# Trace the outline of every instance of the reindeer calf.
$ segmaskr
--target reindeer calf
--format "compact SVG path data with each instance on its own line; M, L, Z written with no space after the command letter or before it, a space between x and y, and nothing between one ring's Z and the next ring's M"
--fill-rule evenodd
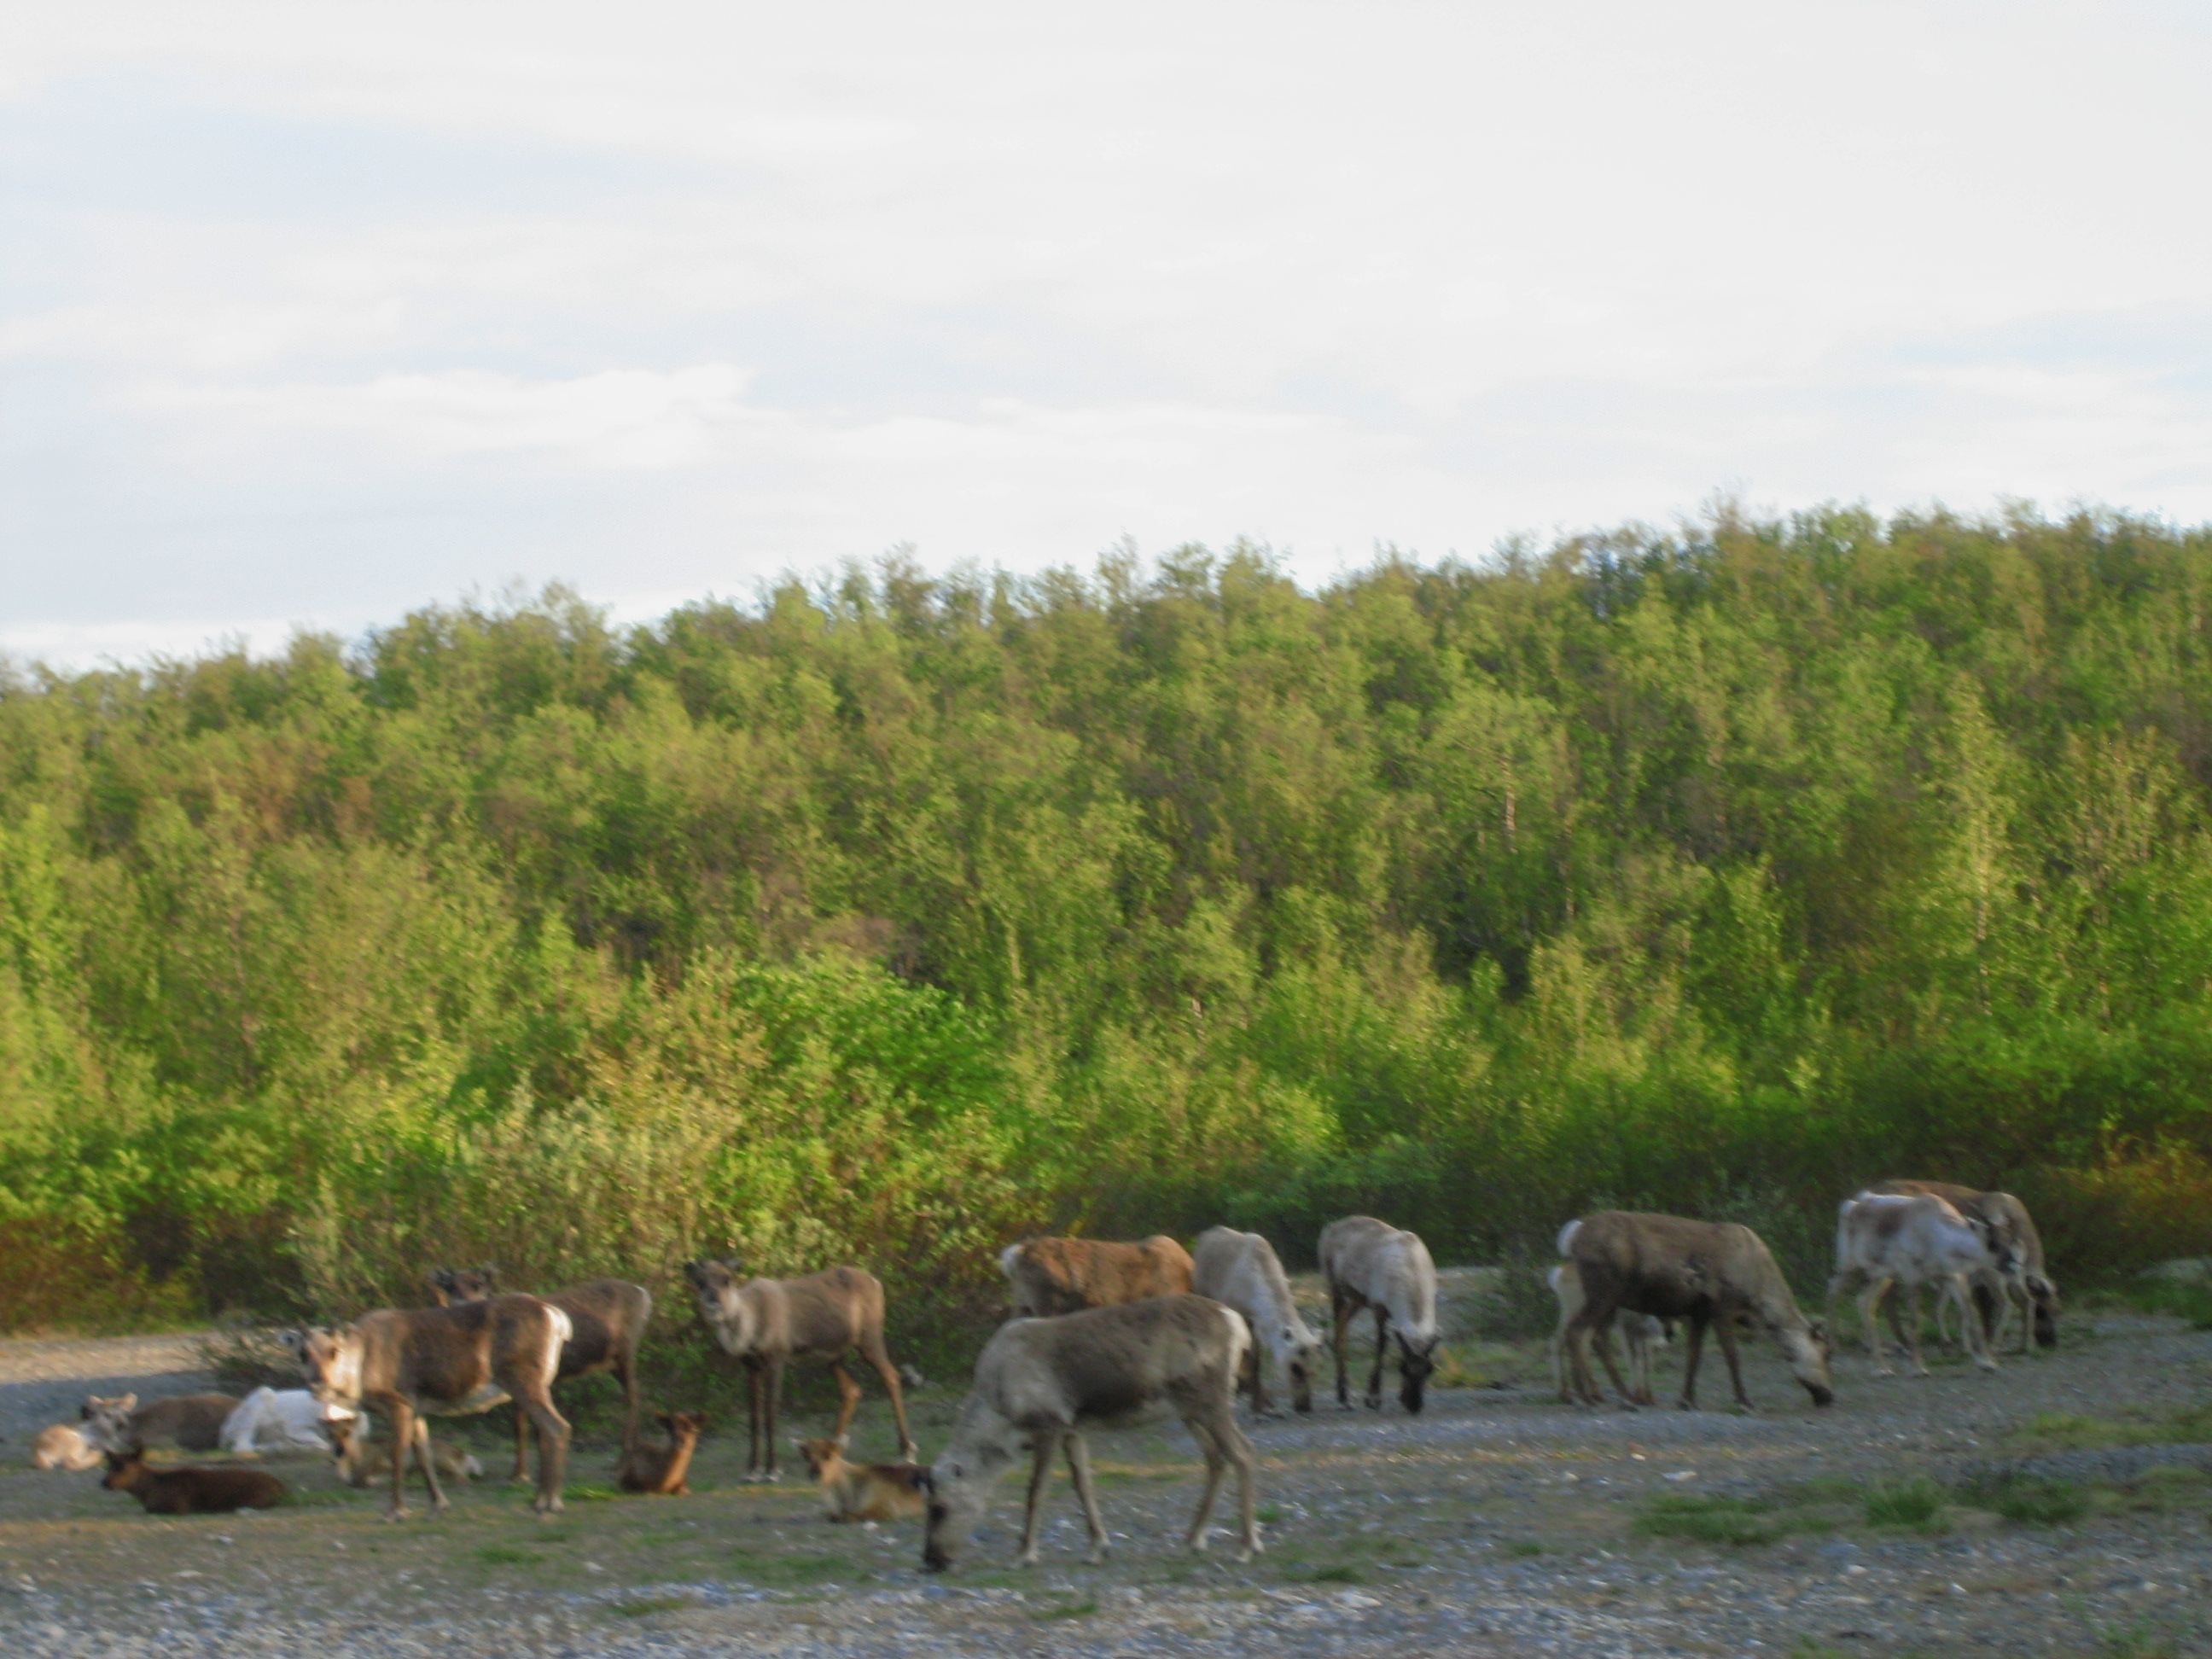
M392 1474L392 1453L390 1441L369 1437L367 1417L356 1415L329 1421L330 1448L343 1478L355 1488L365 1488ZM426 1423L417 1418L412 1431L418 1457L426 1446L436 1470L449 1480L477 1480L484 1474L482 1463L461 1446L447 1442L430 1443Z
M665 1448L635 1443L623 1454L616 1471L616 1482L622 1490L634 1493L681 1496L689 1495L688 1470L705 1421L696 1414L661 1413L656 1418L670 1435L670 1443Z
M185 1450L204 1451L217 1449L223 1425L240 1402L236 1397L214 1393L163 1397L140 1406L137 1394L112 1397L88 1396L80 1411L87 1439L103 1451L123 1451L149 1443L171 1442Z
M921 1516L926 1505L927 1468L913 1462L858 1465L845 1461L843 1444L834 1439L794 1440L820 1490L829 1520L834 1523L908 1519Z
M79 1430L70 1425L55 1425L41 1431L33 1440L30 1462L36 1469L82 1471L100 1466L105 1457L101 1450L91 1444Z
M148 1513L171 1515L233 1512L243 1508L268 1509L281 1502L287 1490L283 1482L263 1470L228 1468L184 1467L157 1470L146 1464L142 1449L107 1454L107 1472L101 1483L105 1488L131 1492Z

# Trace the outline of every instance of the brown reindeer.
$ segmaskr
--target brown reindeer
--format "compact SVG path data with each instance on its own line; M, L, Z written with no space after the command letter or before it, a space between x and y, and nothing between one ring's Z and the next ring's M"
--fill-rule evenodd
M1000 1266L1010 1284L1013 1317L1049 1316L1155 1297L1191 1293L1195 1264L1188 1252L1171 1237L1157 1235L1135 1243L1060 1237L1038 1237L1007 1247L1000 1255Z
M79 1412L88 1441L104 1452L118 1452L151 1443L172 1443L186 1450L206 1451L218 1449L222 1426L240 1402L236 1397L212 1393L162 1397L141 1405L136 1393L113 1397L88 1396Z
M541 1515L559 1511L570 1427L550 1402L550 1391L562 1346L572 1334L567 1313L532 1296L502 1295L483 1301L409 1310L385 1310L368 1314L349 1328L305 1332L296 1344L309 1388L325 1406L370 1410L390 1424L390 1443L416 1454L393 1460L392 1519L405 1516L404 1476L410 1461L421 1470L435 1510L448 1508L433 1459L425 1455L415 1432L418 1414L471 1415L513 1398L529 1413L538 1434L538 1483L533 1507Z
M636 1365L637 1349L651 1317L653 1299L646 1287L626 1281L603 1278L546 1294L542 1299L568 1315L573 1334L563 1345L556 1382L611 1370L623 1384L626 1404L623 1445L626 1451L635 1443L640 1403ZM429 1276L433 1296L441 1306L486 1299L500 1293L495 1270L489 1263L471 1269L436 1268ZM526 1479L529 1416L519 1405L514 1412L515 1458L510 1482Z
M916 1462L856 1465L846 1461L844 1445L834 1439L794 1440L821 1492L828 1520L834 1523L881 1522L918 1517L923 1513L927 1469Z
M749 1401L749 1476L777 1479L776 1420L784 1367L793 1362L826 1364L839 1384L842 1401L834 1437L843 1441L862 1394L844 1367L848 1356L857 1347L883 1381L894 1411L903 1458L917 1455L908 1425L899 1376L890 1359L884 1339L884 1301L881 1283L863 1270L846 1266L788 1280L757 1279L740 1283L738 1261L696 1260L684 1270L696 1289L700 1312L724 1351L738 1358L747 1371Z
M287 1490L283 1482L263 1470L233 1468L185 1467L156 1470L145 1462L143 1448L106 1454L107 1472L100 1483L106 1488L126 1492L137 1498L147 1513L170 1515L234 1512L243 1508L268 1509L281 1502Z
M1747 1412L1753 1408L1743 1386L1735 1337L1741 1318L1750 1315L1773 1337L1796 1376L1819 1407L1834 1401L1825 1327L1806 1320L1770 1250L1749 1227L1659 1214L1607 1211L1568 1222L1558 1237L1557 1249L1574 1267L1584 1301L1560 1333L1567 1358L1571 1390L1579 1400L1595 1404L1601 1399L1588 1366L1584 1334L1607 1330L1620 1311L1688 1322L1680 1408L1693 1409L1700 1352L1707 1326L1714 1328L1730 1374L1735 1400ZM1634 1397L1622 1382L1609 1341L1600 1341L1599 1352L1617 1395L1633 1407Z
M669 1444L664 1448L638 1443L625 1450L616 1471L616 1482L622 1490L633 1493L680 1496L689 1495L688 1469L704 1425L704 1418L693 1414L661 1413L656 1418L669 1434Z

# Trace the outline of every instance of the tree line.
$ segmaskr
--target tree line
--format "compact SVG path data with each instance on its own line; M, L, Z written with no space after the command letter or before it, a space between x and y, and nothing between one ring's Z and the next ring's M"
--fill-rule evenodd
M685 1255L734 1249L769 1272L854 1258L948 1319L990 1302L991 1246L1038 1227L1147 1231L1226 1220L1266 1231L1295 1260L1331 1215L1370 1208L1422 1231L1444 1259L1540 1254L1561 1218L1600 1204L1747 1218L1814 1267L1852 1182L1927 1174L2021 1191L2075 1274L2212 1248L2212 532L2100 513L1980 520L1832 508L1769 521L1726 509L1671 532L1636 527L1431 564L1395 556L1307 592L1262 549L1109 554L1090 572L929 574L901 556L622 629L568 592L426 608L355 643L305 635L272 659L236 650L73 674L15 667L0 688L0 1318L20 1326L355 1308L413 1295L429 1261L496 1259L515 1285L615 1269L665 1284Z

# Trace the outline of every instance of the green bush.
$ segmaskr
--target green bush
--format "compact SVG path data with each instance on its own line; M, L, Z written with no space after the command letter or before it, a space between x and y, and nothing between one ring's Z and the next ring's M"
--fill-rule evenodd
M1636 1529L1649 1535L1740 1546L1772 1543L1783 1535L1784 1529L1765 1503L1732 1497L1686 1494L1662 1494L1652 1498L1635 1523Z
M1866 1520L1870 1526L1904 1528L1927 1534L1942 1533L1949 1528L1945 1512L1947 1496L1942 1488L1927 1476L1892 1486L1877 1486L1867 1494L1863 1505Z

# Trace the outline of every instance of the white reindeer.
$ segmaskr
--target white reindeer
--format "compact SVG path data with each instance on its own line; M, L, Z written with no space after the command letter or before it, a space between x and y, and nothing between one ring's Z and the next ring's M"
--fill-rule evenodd
M1568 1343L1570 1326L1585 1302L1579 1267L1570 1259L1549 1269L1546 1279L1559 1304L1559 1318L1549 1347L1561 1403L1577 1404L1571 1380L1576 1371L1570 1359ZM1630 1398L1632 1403L1654 1404L1652 1349L1670 1344L1666 1322L1647 1314L1623 1312L1615 1321L1623 1336L1629 1362ZM1592 1337L1600 1343L1608 1342L1611 1327L1577 1334L1578 1338ZM1563 1252L1580 1223L1571 1222L1562 1234ZM1577 1352L1573 1362L1587 1372L1588 1360Z
M328 1454L332 1447L324 1425L344 1410L324 1407L307 1389L276 1390L264 1386L258 1388L243 1398L224 1422L219 1435L220 1448L235 1455L303 1450Z
M1038 1559L1042 1498L1055 1452L1065 1452L1089 1531L1091 1562L1104 1559L1109 1536L1098 1513L1083 1430L1133 1425L1169 1410L1180 1418L1206 1459L1206 1486L1185 1544L1194 1552L1206 1548L1208 1526L1225 1471L1233 1465L1239 1480L1243 1561L1259 1553L1254 1451L1235 1420L1237 1379L1252 1338L1235 1310L1194 1295L1173 1295L1048 1317L1016 1319L1004 1325L984 1348L951 1440L928 1474L923 1565L933 1572L950 1567L985 1510L990 1488L1026 1448L1034 1459L1019 1560L1029 1566Z
M1323 1345L1305 1323L1294 1304L1287 1278L1274 1249L1262 1236L1218 1225L1200 1236L1194 1254L1194 1291L1236 1310L1247 1321L1255 1339L1246 1372L1255 1416L1271 1413L1259 1363L1262 1348L1271 1355L1291 1392L1293 1409L1304 1414L1312 1410L1312 1381Z
M1322 1233L1318 1249L1320 1264L1331 1291L1337 1393L1340 1406L1348 1409L1346 1349L1351 1320L1363 1310L1372 1309L1376 1322L1376 1364L1365 1393L1368 1408L1380 1410L1382 1379L1392 1322L1395 1321L1400 1353L1401 1403L1409 1413L1419 1413L1440 1334L1437 1315L1437 1274L1431 1255L1420 1237L1369 1217L1356 1216L1333 1222Z
M1904 1287L1906 1334L1913 1375L1929 1375L1922 1353L1917 1291L1922 1284L1934 1284L1968 1311L1963 1322L1974 1364L1986 1371L1997 1370L1981 1318L1972 1310L1970 1278L1984 1269L2005 1277L2014 1270L2009 1252L1995 1241L1987 1223L1963 1216L1949 1201L1929 1194L1897 1194L1862 1192L1839 1206L1835 1270L1827 1291L1829 1303L1850 1288L1859 1288L1858 1312L1877 1376L1893 1376L1876 1317L1881 1300L1893 1286Z

